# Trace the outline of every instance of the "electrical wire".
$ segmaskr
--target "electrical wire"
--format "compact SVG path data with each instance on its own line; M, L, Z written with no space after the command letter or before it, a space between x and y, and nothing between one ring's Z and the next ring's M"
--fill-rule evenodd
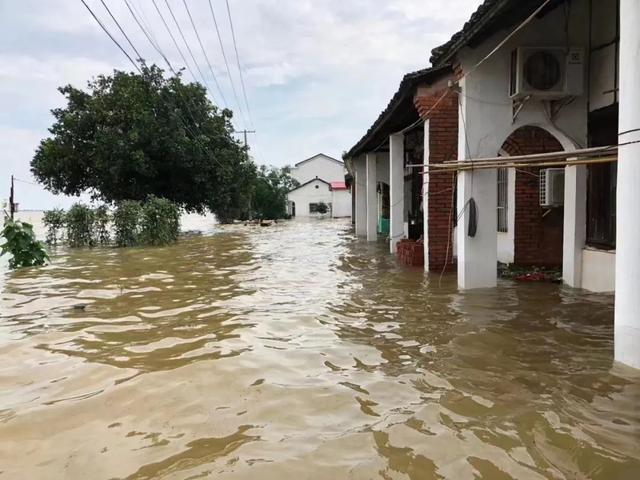
M117 27L129 44L136 54L138 59L142 60L143 58L122 27L113 14L104 0L100 0L102 4Z
M174 68L171 63L158 44L154 40L150 34L141 23L136 14L133 10L128 0L124 0L126 5L128 8L136 23L152 46L163 59L175 77L179 79L179 74ZM193 114L183 95L183 93L179 88L177 91L180 96L181 96L187 110L194 124L194 125L198 126L198 123ZM185 125L186 128L186 122Z
M236 35L229 3L229 1L225 0L232 37L236 59L238 69L241 83L241 86L244 98L247 111L252 129L255 129L254 125L250 107L247 94L238 51Z
M178 20L177 20L168 0L164 0L168 10L177 28L183 42L195 66L199 73L204 85L211 95L211 89L208 84L204 75L186 38Z
M84 0L81 1L89 11L98 24L102 27L103 31L119 46L121 50L134 65L140 74L143 75L140 69L127 53L119 44L91 9L85 2ZM175 115L182 124L185 131L191 135L194 140L198 137L189 127L186 121L178 111L174 111ZM223 170L225 168L206 146L204 146L205 152L209 154L212 160L220 166ZM154 41L149 37L147 37L152 45L155 45ZM198 123L194 120L194 127L198 128ZM136 19L136 17L132 9L129 10ZM141 24L137 24L141 27L144 33L144 29ZM152 108L157 116L154 106ZM189 111L192 117L193 118L193 114ZM189 109L185 102L188 111ZM124 1L128 4L127 0ZM179 91L180 95L183 94ZM200 145L198 141L198 145Z
M194 21L188 6L186 0L183 0L183 3L188 15L190 21L196 35L199 44L205 59L208 66L217 89L220 95L224 107L227 108L227 103L212 66L202 42Z
M94 19L99 25L102 29L128 59L135 68L140 74L142 73L138 65L131 57L128 53L113 36L104 25L85 1L86 0L80 0L89 12Z
M194 81L199 82L193 71L182 50L178 44L173 33L168 25L157 4L156 0L152 0L153 5L170 37L174 45L186 67L190 73Z
M237 105L243 120L243 124L247 129L247 123L242 107L241 103L238 96L229 65L224 45L218 24L214 9L213 4L211 0L208 1L212 17L218 40L221 50L226 69L228 75L235 101Z

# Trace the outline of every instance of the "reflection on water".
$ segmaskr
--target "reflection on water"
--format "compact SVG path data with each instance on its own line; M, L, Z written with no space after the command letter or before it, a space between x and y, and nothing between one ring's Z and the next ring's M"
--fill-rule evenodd
M346 222L288 223L269 228L224 227L215 235L189 235L176 246L154 249L58 250L51 267L4 274L0 306L0 478L144 479L167 478L281 479L286 478L335 479L638 479L640 474L640 374L612 364L612 297L584 294L549 285L501 283L497 289L460 293L452 276L439 277L397 267L383 246L356 242Z

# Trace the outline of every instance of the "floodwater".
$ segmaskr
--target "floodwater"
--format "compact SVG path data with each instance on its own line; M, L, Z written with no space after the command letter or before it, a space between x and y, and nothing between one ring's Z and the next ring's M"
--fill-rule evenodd
M58 251L50 267L5 273L0 298L0 479L428 479L577 479L632 480L640 478L640 374L612 363L613 297L580 293L556 285L501 282L497 289L460 293L452 275L426 277L420 270L399 268L384 247L356 241L347 222L291 222L272 227L220 227L215 234L188 236L170 248Z

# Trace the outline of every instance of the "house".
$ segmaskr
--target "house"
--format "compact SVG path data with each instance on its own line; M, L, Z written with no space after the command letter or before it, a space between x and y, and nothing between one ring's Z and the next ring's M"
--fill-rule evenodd
M390 174L390 245L409 234L406 224L408 216L406 180L416 166L422 170L424 188L422 205L426 259L431 257L433 249L453 248L457 265L459 288L466 289L494 287L497 281L497 262L560 267L565 285L600 292L615 292L615 359L640 369L640 296L634 292L640 283L640 216L635 205L640 196L640 58L640 3L636 0L484 0L460 32L432 52L430 72L450 72L447 84L431 101L440 104L433 111L418 100L422 91L438 90L440 79L426 78L422 86L408 88L402 109L374 124L387 146L384 152L371 141L351 151L348 163L355 175L356 231L371 240L376 239L374 190L378 175L377 155L388 155ZM450 98L456 98L458 122L455 127L457 139L457 161L441 160L433 151L438 145L434 114ZM444 206L432 207L432 200L440 202L435 190L427 190L433 178L455 175L454 241L447 235L435 238L430 233L439 227ZM406 158L417 125L404 125L417 115L423 128L423 161Z
M351 194L345 183L345 167L343 162L321 153L297 163L291 170L291 175L300 185L288 193L288 205L289 213L295 217L310 217L320 215L322 209L319 204L326 204L332 218L351 217Z
M449 94L448 86L454 74L449 65L441 67L429 68L407 74L401 82L397 91L385 109L364 136L344 155L353 177L352 190L354 194L356 233L370 241L376 241L380 238L388 239L391 253L395 253L400 239L423 240L425 267L430 270L454 269L454 237L453 198L455 191L454 175L450 173L423 175L421 168L413 168L412 165L422 165L424 161L437 164L456 159L458 146L458 103L456 93Z

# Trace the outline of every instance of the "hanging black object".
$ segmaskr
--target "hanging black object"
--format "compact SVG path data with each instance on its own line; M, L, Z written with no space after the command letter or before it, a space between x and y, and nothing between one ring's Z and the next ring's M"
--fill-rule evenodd
M478 217L477 206L475 200L472 198L470 198L468 207L469 209L468 236L472 238L475 237L477 231Z

